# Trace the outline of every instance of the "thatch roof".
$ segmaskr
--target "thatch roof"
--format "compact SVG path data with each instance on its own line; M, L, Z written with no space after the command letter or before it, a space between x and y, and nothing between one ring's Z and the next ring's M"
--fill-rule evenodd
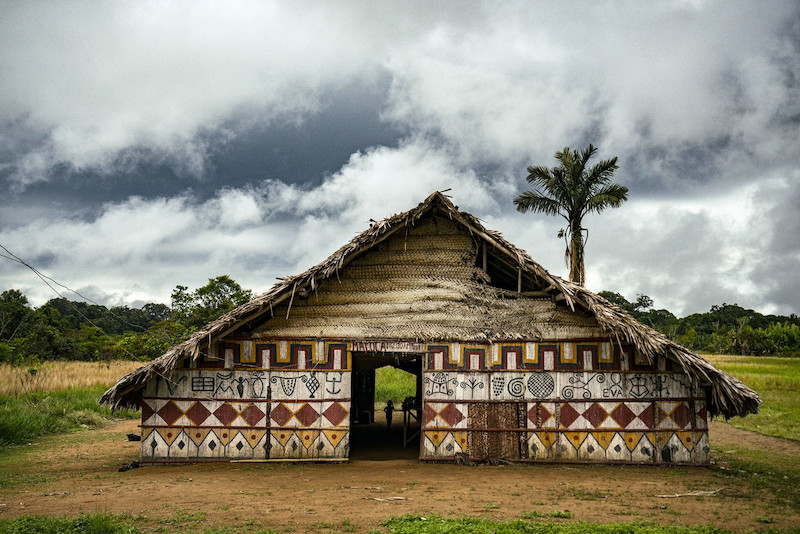
M336 280L366 252L403 231L413 228L424 218L433 215L450 220L516 268L535 283L535 290L519 294L491 287L479 280L470 284L469 299L481 301L493 310L491 324L473 325L469 328L454 328L450 336L441 328L371 331L367 329L358 330L360 338L405 339L412 337L419 341L454 339L497 340L525 337L533 339L553 339L531 324L531 318L540 315L545 304L551 316L585 318L591 320L596 330L609 336L619 344L631 344L652 362L660 354L679 364L685 373L711 388L710 414L728 417L757 413L760 400L757 394L733 377L717 369L702 358L667 338L594 293L549 273L525 252L504 239L500 233L485 228L476 217L458 209L443 193L435 192L415 208L375 223L321 263L300 274L282 279L268 291L217 319L196 332L186 341L173 347L165 354L122 378L100 400L115 407L136 405L141 390L147 381L157 376L168 376L184 358L197 358L206 347L248 325L270 319L279 307L281 315L272 322L280 322L291 314L293 305L299 310L299 301L313 295L329 280ZM437 290L464 290L453 286L452 282L439 280ZM518 305L513 309L502 303L513 297ZM346 337L332 335L326 331L326 338ZM352 336L352 330L346 330L347 336Z

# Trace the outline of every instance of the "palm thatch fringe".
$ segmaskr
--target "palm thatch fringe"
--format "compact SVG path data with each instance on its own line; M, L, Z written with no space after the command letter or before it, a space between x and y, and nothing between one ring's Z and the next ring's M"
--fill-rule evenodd
M479 219L468 213L461 211L441 192L435 192L415 208L376 222L321 263L296 276L283 278L268 291L210 323L192 335L188 340L173 347L162 356L123 377L102 396L101 401L114 407L133 406L138 403L138 394L147 381L158 376L168 378L172 370L185 358L197 359L202 351L246 323L267 314L272 318L276 307L286 303L286 320L291 313L296 297L306 298L317 290L322 282L333 277L339 278L340 271L366 251L381 243L400 230L414 227L421 218L431 213L449 219L492 248L527 275L535 279L540 287L536 291L512 295L520 299L549 298L550 302L563 303L574 312L578 309L593 316L602 330L619 344L632 344L653 363L658 355L663 355L679 364L685 373L711 387L710 414L728 417L757 413L760 400L757 394L733 377L717 369L699 356L669 340L665 336L640 322L599 296L577 285L550 274L524 251L504 239L500 233L484 228ZM417 341L446 341L440 328L421 329L415 331ZM544 332L535 325L515 325L510 330L512 337L519 337L521 332L528 332L534 340ZM448 338L458 342L457 334L464 329L456 327ZM483 286L495 296L509 292ZM578 321L573 328L576 333L587 327ZM465 275L472 268L453 266ZM385 338L391 338L391 332L384 329L380 334ZM560 323L569 328L569 319L561 317ZM369 269L370 265L361 265L358 269ZM504 319L514 322L506 313ZM480 283L480 276L472 278Z

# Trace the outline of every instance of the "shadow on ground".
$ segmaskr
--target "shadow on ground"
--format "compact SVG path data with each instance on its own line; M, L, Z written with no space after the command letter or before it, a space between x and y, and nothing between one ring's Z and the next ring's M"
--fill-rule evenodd
M387 429L384 413L376 411L374 424L354 424L351 428L351 439L350 461L364 460L377 461L383 460L418 459L420 448L419 435L409 441L407 448L403 446L403 421L402 412L397 412L393 418L391 429ZM419 430L417 425L409 427L409 436Z

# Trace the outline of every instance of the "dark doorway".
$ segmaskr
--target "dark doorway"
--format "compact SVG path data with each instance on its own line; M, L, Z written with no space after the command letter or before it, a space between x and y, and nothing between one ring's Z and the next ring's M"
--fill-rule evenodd
M421 403L422 365L423 354L415 353L362 352L353 352L353 369L352 373L350 455L351 459L383 460L405 458L417 458L419 454L419 418ZM394 408L391 426L387 426L386 403L376 406L376 369L391 366L411 374L415 378L412 394L403 399L394 399Z

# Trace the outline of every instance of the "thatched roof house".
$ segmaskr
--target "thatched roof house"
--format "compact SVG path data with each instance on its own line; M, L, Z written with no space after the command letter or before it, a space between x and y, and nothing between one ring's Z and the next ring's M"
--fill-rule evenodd
M143 405L143 459L166 460L216 458L348 458L349 424L368 410L369 374L376 367L391 362L418 374L422 428L420 444L421 459L499 456L519 460L707 463L707 415L739 416L757 412L760 400L754 391L592 292L550 274L526 254L437 191L415 208L375 223L318 265L280 281L267 292L217 319L160 357L122 378L100 400L115 407Z

